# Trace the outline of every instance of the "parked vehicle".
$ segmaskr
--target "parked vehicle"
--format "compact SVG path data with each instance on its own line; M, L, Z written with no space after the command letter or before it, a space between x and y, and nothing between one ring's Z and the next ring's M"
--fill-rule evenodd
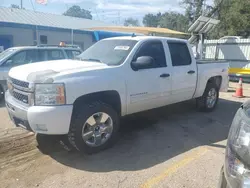
M118 137L120 117L139 112L179 102L195 98L197 99L197 109L208 112L214 110L218 101L219 90L226 91L228 86L228 63L224 62L195 61L191 47L187 41L178 39L148 36L142 37L121 37L105 39L98 42L82 53L77 60L60 60L52 62L46 62L20 66L10 69L8 83L9 90L5 96L7 109L14 123L36 133L58 135L67 134L70 142L75 148L86 153L94 153L109 147L114 143Z
M74 58L82 52L81 49L76 46L57 46L39 45L41 46L36 46L16 47L10 48L0 53L0 102L4 97L4 92L6 91L7 87L6 81L8 74L9 71L12 67L31 63L51 60L64 59L72 59Z
M221 172L219 187L222 188L246 188L250 187L250 179L249 174L250 170L249 166L250 166L250 112L250 100L242 105L238 110L235 116L230 129L227 143L226 152L225 162Z

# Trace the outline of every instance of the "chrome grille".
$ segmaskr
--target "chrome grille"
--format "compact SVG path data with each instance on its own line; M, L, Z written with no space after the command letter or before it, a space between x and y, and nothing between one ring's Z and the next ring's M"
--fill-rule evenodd
M26 104L29 104L29 99L28 95L24 94L21 93L15 90L14 89L11 93L16 100L17 98L17 100L22 102Z
M10 78L11 82L15 85L23 88L29 88L29 83L24 81L22 81L12 78Z

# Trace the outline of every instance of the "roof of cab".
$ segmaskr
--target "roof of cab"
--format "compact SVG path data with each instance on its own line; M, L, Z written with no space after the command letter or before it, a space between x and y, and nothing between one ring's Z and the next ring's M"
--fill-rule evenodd
M132 40L141 41L149 39L158 39L163 40L161 39L172 41L178 41L187 43L187 40L176 38L165 37L153 36L123 36L119 37L115 37L104 39L102 40L115 40L113 39L118 40Z

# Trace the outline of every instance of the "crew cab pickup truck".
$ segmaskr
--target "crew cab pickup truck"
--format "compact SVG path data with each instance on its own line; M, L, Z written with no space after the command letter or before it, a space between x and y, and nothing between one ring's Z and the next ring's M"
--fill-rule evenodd
M226 92L228 85L228 63L224 62L219 63L206 61L200 62L195 60L191 47L185 40L148 36L139 37L121 37L105 39L98 42L78 56L78 60L57 60L53 62L37 63L15 67L10 70L8 80L8 90L5 96L6 104L10 117L16 125L39 134L58 135L67 134L70 142L76 149L88 153L97 152L113 145L118 137L120 117L155 108L195 98L197 99L197 109L204 111L212 111L216 106L220 90Z

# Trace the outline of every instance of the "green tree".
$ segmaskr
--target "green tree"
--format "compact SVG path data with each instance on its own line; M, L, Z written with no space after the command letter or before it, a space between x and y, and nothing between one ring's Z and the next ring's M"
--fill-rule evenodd
M63 12L63 15L68 16L83 18L88 19L92 19L92 16L90 11L83 9L79 6L75 5L74 5L68 9L64 14Z
M157 27L159 26L159 22L161 19L162 15L160 12L155 15L150 13L145 15L143 18L143 22L144 26L151 27Z
M208 15L220 20L220 23L210 35L210 38L219 38L225 36L238 36L249 37L250 35L250 1L246 0L215 0L214 2L215 6L210 15Z
M204 1L206 0L182 0L181 4L183 4L185 8L185 14L189 21L189 23L193 23L199 16L203 14L205 10L202 8L207 6L204 5Z
M221 32L225 35L234 35L246 37L250 36L250 21L249 23L250 17L250 1L248 0L228 0L223 3L221 12L220 13L221 24L220 27L226 31L221 30Z
M188 28L188 19L185 15L175 12L167 12L163 14L162 15L162 16L159 23L160 27L166 28L179 31L186 32Z
M125 26L139 26L140 25L138 19L131 18L127 18L126 20L125 18L124 25Z

